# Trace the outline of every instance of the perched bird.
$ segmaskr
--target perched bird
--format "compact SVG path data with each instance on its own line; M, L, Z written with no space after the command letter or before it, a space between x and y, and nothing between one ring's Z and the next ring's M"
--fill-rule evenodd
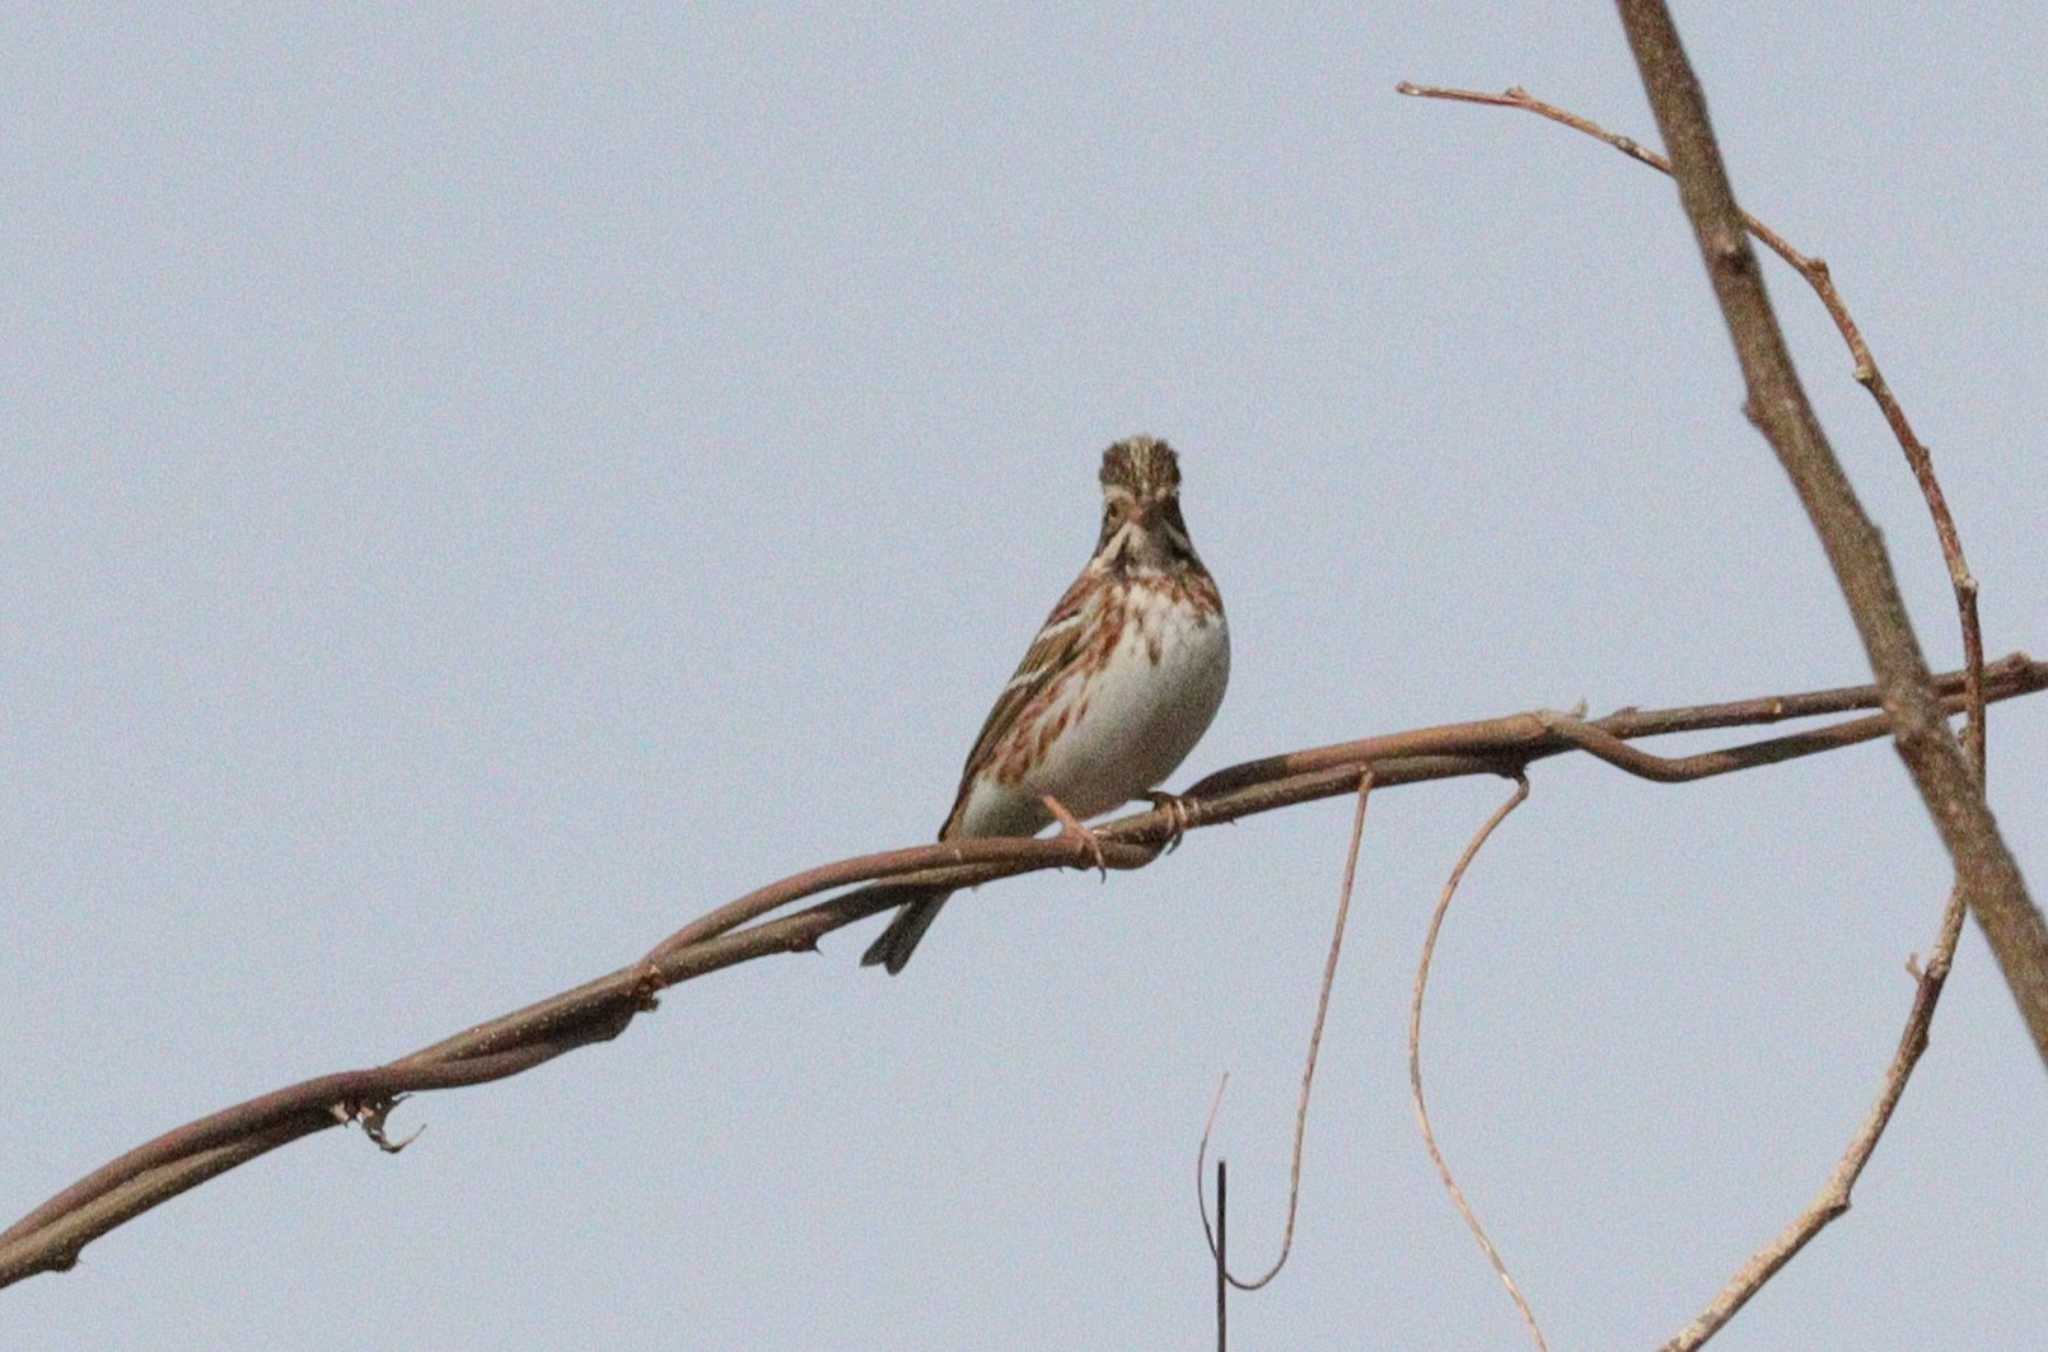
M1225 695L1230 647L1220 593L1193 548L1179 502L1180 475L1176 453L1163 441L1138 435L1108 447L1101 463L1102 527L1093 555L1045 621L990 713L970 753L939 839L1031 835L1055 820L1101 853L1082 821L1145 795L1174 771L1207 729ZM944 886L892 880L868 889L869 897L901 902L901 908L861 961L899 973L951 892Z

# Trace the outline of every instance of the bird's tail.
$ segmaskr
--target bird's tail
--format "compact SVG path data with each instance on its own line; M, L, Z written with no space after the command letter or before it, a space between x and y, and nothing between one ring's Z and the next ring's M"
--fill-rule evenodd
M897 902L901 907L887 927L862 956L862 966L883 965L891 976L900 973L953 889L925 884L885 883L865 890L865 895L875 899Z

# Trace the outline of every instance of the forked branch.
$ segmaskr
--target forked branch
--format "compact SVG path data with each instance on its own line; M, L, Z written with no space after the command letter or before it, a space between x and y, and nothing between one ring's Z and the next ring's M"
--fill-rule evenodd
M1731 199L1697 85L1663 5L1623 2L1622 15L1665 135L1684 129L1692 163L1681 169L1639 143L1513 87L1500 94L1402 82L1402 94L1522 109L1592 136L1636 161L1677 177L1751 385L1750 410L1800 487L1881 675L1893 692L1914 673L1898 659L1901 633L1914 663L1918 652L1894 594L1880 544L1873 569L1867 544L1878 543L1861 517L1843 481L1827 520L1809 491L1811 481L1834 493L1823 472L1833 461L1824 442L1807 439L1806 423L1818 431L1803 396L1738 230L1732 238L1725 227L1732 219L1778 254L1813 287L1849 348L1856 379L1868 389L1896 438L1926 502L1954 590L1962 638L1967 716L1963 745L1981 816L1987 744L1978 588L1927 449L1914 432L1836 288L1826 262L1798 250ZM1916 997L1875 1103L1815 1200L1728 1282L1704 1312L1667 1345L1667 1349L1694 1349L1711 1337L1822 1228L1847 1210L1853 1186L1877 1145L1923 1051L1960 934L1971 867L1961 855L1933 951L1924 968L1913 964ZM1636 775L1675 783L1714 771L1707 759L1654 757L1585 724L1553 716L1550 726L1593 754ZM2030 925L2039 930L2039 914L1994 897L1990 904L2012 944L1999 951L2009 982L2026 1013L2025 982L2012 979L2015 965L2025 969ZM1946 772L1921 766L1902 737L1900 748L1940 824L1928 781ZM1779 389L1778 417L1766 420L1756 396L1761 385ZM1890 657L1880 657L1872 626L1889 629ZM2028 1019L2041 1046L2039 1021Z
M2048 1064L2048 929L1984 800L1973 766L1942 717L1881 536L1864 513L1807 399L1766 292L1710 123L1703 94L1662 0L1620 0L1619 11L1670 157L1682 201L1730 332L1748 389L1747 411L1782 463L1825 549L1893 718L1895 744L1954 862L1962 892L1988 939L2043 1062Z
M1841 335L1851 357L1853 378L1867 389L1898 442L1926 502L1949 573L1960 617L1966 673L1982 666L1983 649L1977 602L1978 584L1967 563L1954 520L1934 469L1931 453L1919 439L1834 282L1829 265L1823 258L1800 251L1768 224L1745 210L1739 215L1748 232L1790 265L1812 288ZM1497 93L1404 81L1395 86L1398 93L1414 97L1478 104L1526 111L1599 140L1633 160L1670 176L1673 172L1671 161L1633 138L1610 131L1588 118L1534 97L1518 85ZM1963 737L1982 781L1984 765L1984 732L1981 716L1973 714Z

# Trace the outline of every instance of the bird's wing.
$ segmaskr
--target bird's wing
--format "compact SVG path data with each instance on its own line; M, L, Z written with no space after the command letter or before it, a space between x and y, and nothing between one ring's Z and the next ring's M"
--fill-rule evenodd
M940 839L948 839L957 828L978 775L1030 703L1077 660L1088 633L1088 609L1099 582L1085 569L1053 608L1011 678L998 697L966 759L955 801L940 832Z

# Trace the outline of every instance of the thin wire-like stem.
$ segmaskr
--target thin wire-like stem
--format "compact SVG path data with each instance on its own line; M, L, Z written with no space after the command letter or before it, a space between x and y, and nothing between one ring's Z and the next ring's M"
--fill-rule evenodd
M1299 1093L1291 1160L1289 1199L1281 1249L1274 1263L1262 1276L1247 1282L1224 1271L1225 1279L1243 1291L1260 1290L1278 1275L1290 1255L1296 1225L1308 1110L1331 996L1346 929L1369 797L1375 780L1369 768L1360 777L1355 810L1331 941L1328 950ZM1212 1107L1198 1151L1197 1180L1223 1089L1220 1084L1216 1102ZM1210 1246L1221 1262L1221 1214ZM1209 1230L1206 1212L1203 1217L1205 1233Z
M1214 1258L1222 1247L1208 1215L1205 1189L1206 1179L1206 1154L1229 1079L1229 1072L1225 1071L1221 1075L1208 1112L1199 1142L1195 1171L1199 1211L1204 1229L1207 1247Z
M1424 1142L1444 1187L1516 1306L1537 1348L1547 1350L1547 1343L1531 1307L1459 1186L1436 1140L1424 1096L1420 1051L1423 1006L1434 950L1450 904L1466 870L1498 825L1530 795L1527 777L1518 774L1516 791L1491 814L1466 846L1445 884L1428 927L1412 988L1408 1044L1411 1097Z

